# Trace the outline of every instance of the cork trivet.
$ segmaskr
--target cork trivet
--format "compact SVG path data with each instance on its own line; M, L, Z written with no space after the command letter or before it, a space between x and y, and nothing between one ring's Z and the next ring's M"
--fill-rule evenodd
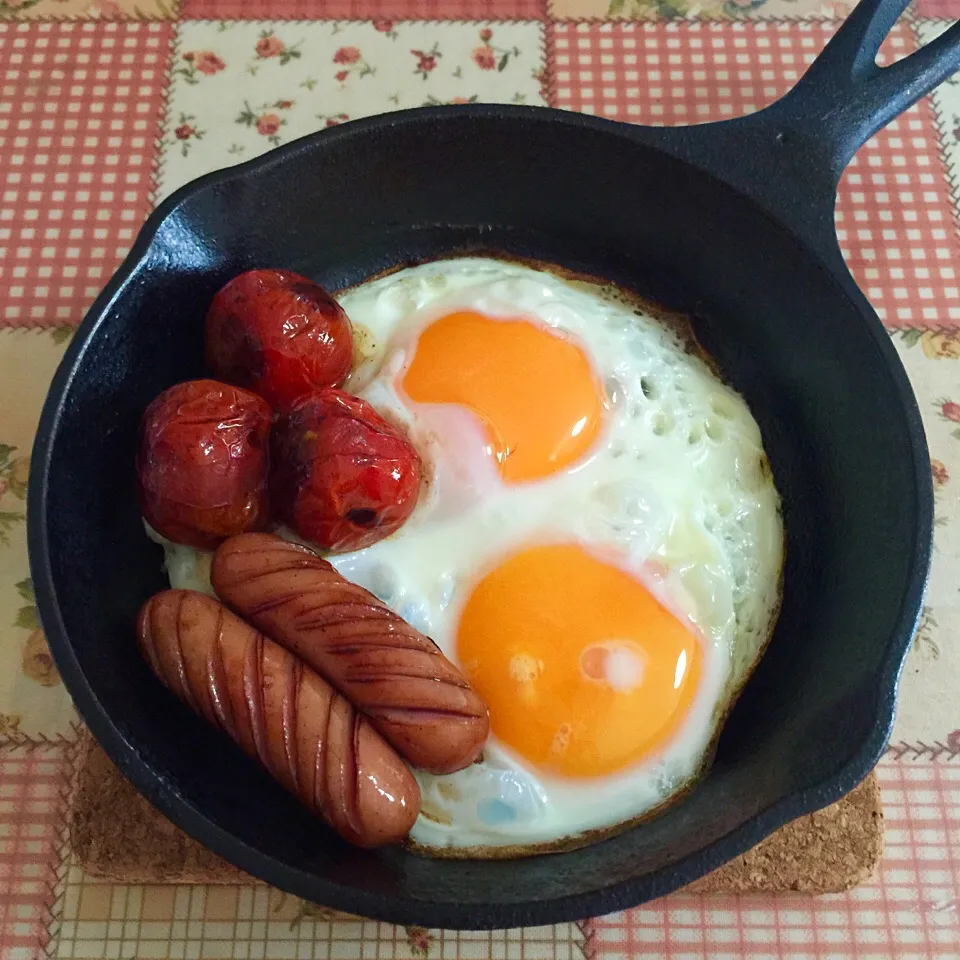
M71 819L72 846L82 868L91 876L124 883L176 883L235 884L255 881L182 833L139 794L91 739L83 750ZM883 846L883 820L876 777L872 773L853 792L826 809L791 822L746 853L686 888L697 893L741 893L786 891L828 893L845 891L870 877L880 859Z
M839 801L815 813L803 816L787 824L747 852L687 887L685 892L706 893L799 892L816 894L844 892L869 879L877 867L883 852L884 828L879 786L875 773L871 772L865 780Z
M86 743L82 746L71 815L70 831L72 848L81 866L89 875L119 882L140 883L236 883L254 882L250 877L186 835L148 802L119 771L89 734L85 733Z

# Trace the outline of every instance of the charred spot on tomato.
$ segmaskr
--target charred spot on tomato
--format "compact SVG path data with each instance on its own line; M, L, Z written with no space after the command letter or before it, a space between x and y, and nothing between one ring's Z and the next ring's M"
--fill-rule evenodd
M312 281L304 279L299 279L292 282L290 286L291 291L298 297L319 310L327 309L333 304L340 309L332 295L319 285Z
M365 527L373 526L377 521L377 514L375 510L368 508L357 508L349 510L346 514L345 519L356 526Z
M208 362L212 368L217 369L224 378L237 385L246 386L252 384L262 376L264 369L264 362L261 342L251 329L244 325L243 321L234 313L228 313L221 320L215 337L208 337L208 351L216 350L216 358L208 356Z

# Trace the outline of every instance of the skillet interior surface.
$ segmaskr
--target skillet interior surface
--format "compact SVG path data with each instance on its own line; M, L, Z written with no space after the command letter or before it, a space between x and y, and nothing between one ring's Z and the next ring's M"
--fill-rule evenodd
M864 776L886 743L898 671L919 607L929 545L929 469L912 399L881 325L783 228L732 190L677 160L627 138L613 124L577 121L548 111L483 109L444 115L421 113L350 124L199 184L158 211L124 269L93 309L58 375L41 426L31 500L31 554L44 620L63 677L94 733L133 781L176 822L221 854L270 882L321 903L386 920L442 927L496 927L550 922L615 910L672 890L742 851L787 820L834 800ZM395 849L373 854L344 846L255 766L160 687L139 658L133 639L134 613L148 594L164 587L159 551L144 538L135 497L133 463L139 416L158 391L202 372L202 319L213 292L234 274L254 266L287 266L336 289L403 262L430 259L473 249L495 249L606 277L693 318L696 332L729 381L745 395L762 429L783 506L788 541L783 606L772 644L730 718L708 775L684 801L649 823L580 851L508 862L433 861Z

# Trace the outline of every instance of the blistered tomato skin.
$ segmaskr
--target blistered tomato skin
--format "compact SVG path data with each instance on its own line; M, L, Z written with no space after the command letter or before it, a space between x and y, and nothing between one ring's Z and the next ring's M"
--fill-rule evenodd
M141 438L137 462L141 508L144 518L157 532L172 541L210 550L223 540L241 532L264 530L269 521L269 497L268 488L269 440L272 412L266 401L251 392L212 380L197 380L176 385L161 393L148 407L142 419Z
M417 503L423 477L422 459L408 439L365 401L335 389L324 389L302 399L275 424L272 436L271 494L275 515L294 529L303 538L331 551L340 552L367 547L395 532L407 519Z
M287 270L250 270L229 281L214 297L206 318L206 360L213 374L226 382L254 391L279 411L287 409L300 397L320 387L340 387L350 372L353 358L353 338L351 324L342 308L323 288L308 279Z

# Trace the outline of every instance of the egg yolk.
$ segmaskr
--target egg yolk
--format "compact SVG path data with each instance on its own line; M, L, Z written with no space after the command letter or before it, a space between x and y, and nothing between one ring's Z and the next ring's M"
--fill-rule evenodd
M577 345L530 321L494 319L475 312L457 312L436 320L422 332L402 382L403 391L416 403L459 404L477 415L485 427L491 455L495 458L502 478L508 482L521 482L546 477L574 463L588 451L600 430L606 399L586 356Z
M700 679L702 653L700 640L635 578L574 544L539 546L515 554L481 580L468 599L458 626L457 655L465 674L489 705L492 733L536 767L566 777L585 778L610 774L634 765L664 745L688 713Z

